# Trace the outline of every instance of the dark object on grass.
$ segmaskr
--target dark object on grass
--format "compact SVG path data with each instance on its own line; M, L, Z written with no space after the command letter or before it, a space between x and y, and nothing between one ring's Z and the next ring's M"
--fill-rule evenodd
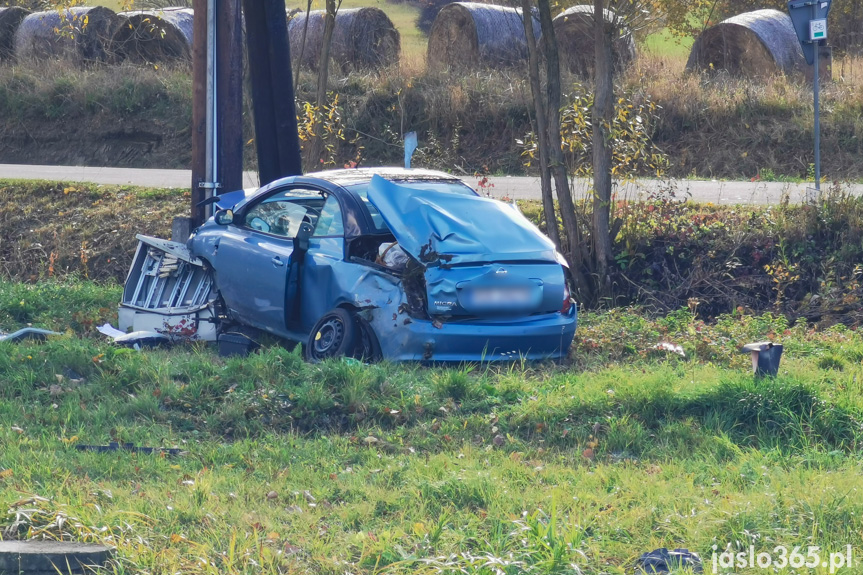
M734 76L755 77L767 77L780 73L788 74L805 71L806 63L789 15L777 10L765 9L745 13L729 18L706 30L698 37L692 47L686 67L686 71L701 71L712 72L725 71Z
M595 65L594 7L590 5L578 5L568 9L553 19L554 29L560 55L560 61L571 73L586 77L592 75ZM605 25L614 28L615 39L612 45L612 60L614 72L618 72L624 69L636 58L636 47L632 32L616 15L611 9L605 9L603 13Z
M784 346L770 342L758 342L745 345L742 349L742 353L751 353L753 372L756 377L775 377L778 373L783 347Z
M15 37L15 54L18 61L32 59L39 60L63 58L80 62L103 62L109 59L109 46L111 38L120 24L120 20L116 13L106 7L81 7L33 13L26 17L18 28Z
M636 574L647 573L668 573L683 568L688 568L695 573L703 573L702 560L697 553L691 552L687 549L679 549L669 550L666 548L661 548L642 554L636 562Z
M121 24L112 37L110 48L117 60L128 60L140 63L156 63L176 61L191 61L191 53L194 12L189 8L165 8L160 10L135 11L119 13Z
M137 447L130 443L111 442L107 445L76 445L75 448L80 451L93 451L102 453L107 452L112 452L120 450L146 454L161 453L173 456L178 456L183 454L182 450L177 448L141 447Z
M445 6L439 13L432 26L429 36L427 60L430 67L476 68L481 67L523 65L528 61L527 43L521 9L469 2L457 2ZM534 38L538 37L540 29L538 20L533 18Z
M56 335L62 335L57 332L35 328L25 328L9 334L0 333L0 342L8 341L9 342L16 342L28 339L35 340L45 340L47 336Z
M0 61L9 60L14 57L14 40L16 32L21 23L31 12L23 8L15 6L9 7L0 7Z
M378 8L367 8L345 9L339 10L336 17L330 53L333 62L339 65L344 72L353 69L378 69L397 63L400 55L400 35L386 13ZM290 42L290 52L296 64L317 69L321 51L325 19L325 11L318 10L307 13L299 13L288 21L288 35ZM308 21L305 43L303 48L303 32L307 17Z
M90 544L66 541L11 541L0 541L0 574L30 575L67 574L72 575L101 572L113 555L112 548L104 545Z
M241 356L243 357L248 355L259 347L259 344L246 334L235 332L223 333L218 336L219 351L219 355L223 357Z

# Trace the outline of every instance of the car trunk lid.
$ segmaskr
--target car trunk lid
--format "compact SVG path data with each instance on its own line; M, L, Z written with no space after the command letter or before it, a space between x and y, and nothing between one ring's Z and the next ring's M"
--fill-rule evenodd
M368 186L368 199L378 210L402 248L427 267L503 261L557 261L554 244L515 208L498 200L449 192L426 190L419 191L389 181L375 175Z

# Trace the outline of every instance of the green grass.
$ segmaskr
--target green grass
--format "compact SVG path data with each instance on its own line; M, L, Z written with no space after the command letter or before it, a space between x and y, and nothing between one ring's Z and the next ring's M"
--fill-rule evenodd
M568 364L427 368L411 365L304 364L298 352L270 346L246 359L222 359L204 345L140 352L115 348L69 316L69 308L89 316L117 302L118 288L78 281L28 286L0 281L0 326L8 330L27 322L69 333L45 343L0 344L0 509L11 509L0 521L6 537L58 537L107 542L118 547L116 573L493 573L491 563L504 562L504 573L624 573L641 552L659 547L688 547L709 557L713 544L755 545L758 550L813 544L831 552L858 545L863 522L863 501L852 495L863 486L858 447L863 436L863 337L846 327L817 332L775 316L724 316L707 326L683 310L655 320L634 309L585 314ZM782 342L787 350L778 379L753 382L739 344L766 336ZM103 444L112 440L180 448L188 453L178 457L76 451L75 444ZM651 351L652 344L666 340L684 344L688 360Z
M691 37L682 37L674 35L666 28L650 34L645 38L643 45L643 49L653 55L684 59L688 58L694 39Z

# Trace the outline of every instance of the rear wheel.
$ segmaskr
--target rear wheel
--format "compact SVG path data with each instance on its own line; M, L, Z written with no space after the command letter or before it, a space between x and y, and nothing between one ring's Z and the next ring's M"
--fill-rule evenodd
M336 308L323 315L313 329L305 348L305 356L308 361L315 362L330 358L348 356L353 356L357 347L357 328L356 321L346 309Z

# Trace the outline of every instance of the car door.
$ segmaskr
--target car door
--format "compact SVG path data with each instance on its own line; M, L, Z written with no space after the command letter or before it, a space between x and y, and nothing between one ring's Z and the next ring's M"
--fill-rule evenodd
M324 200L322 192L304 187L287 187L279 189L241 210L235 217L235 221L220 238L216 260L220 292L231 315L239 321L279 335L287 334L288 289L295 238L302 222L314 224L319 216Z

